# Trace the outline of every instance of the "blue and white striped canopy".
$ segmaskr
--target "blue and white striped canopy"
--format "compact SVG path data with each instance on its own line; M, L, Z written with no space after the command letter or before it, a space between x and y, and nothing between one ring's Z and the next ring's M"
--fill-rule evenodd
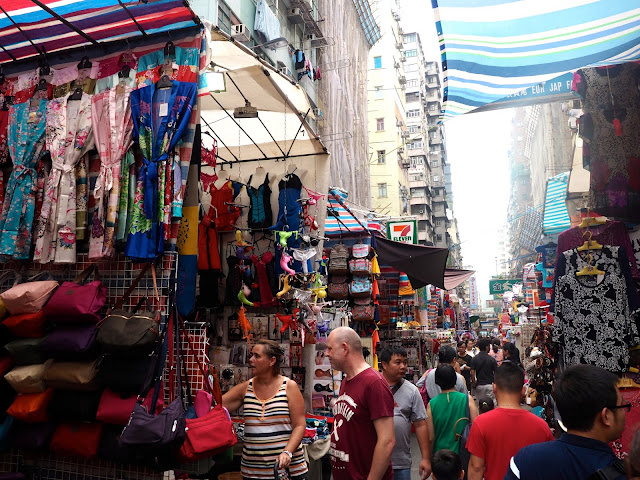
M566 200L569 176L569 172L565 172L548 179L546 190L543 220L543 235L556 235L570 228L570 219L566 205Z
M640 58L640 0L432 0L441 52L444 87L443 119L458 116L522 90L580 68L628 62Z

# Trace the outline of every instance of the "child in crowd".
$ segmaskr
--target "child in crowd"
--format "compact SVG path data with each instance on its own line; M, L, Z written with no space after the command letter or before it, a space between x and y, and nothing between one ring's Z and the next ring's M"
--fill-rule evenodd
M431 479L436 480L460 480L464 478L464 471L462 468L462 463L459 455L451 450L443 449L434 454L431 461L432 473Z
M490 411L494 408L493 400L487 397L483 396L477 398L478 403L478 407L479 413L480 414L486 413Z

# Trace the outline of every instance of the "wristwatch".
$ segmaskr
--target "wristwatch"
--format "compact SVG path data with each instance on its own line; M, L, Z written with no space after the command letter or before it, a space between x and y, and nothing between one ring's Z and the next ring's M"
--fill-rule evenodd
M289 450L284 450L282 453L286 454L291 460L293 456L292 452L288 451Z

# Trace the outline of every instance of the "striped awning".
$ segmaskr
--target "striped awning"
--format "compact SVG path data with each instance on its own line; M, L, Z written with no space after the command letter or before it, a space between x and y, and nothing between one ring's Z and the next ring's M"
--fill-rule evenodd
M348 194L334 189L330 189L327 202L327 214L325 222L325 236L333 236L365 233L365 229L360 224L354 217L357 213L353 214L348 212L341 204L348 205ZM369 220L358 216L359 221L370 231L382 232L383 228L380 222L373 220ZM340 198L340 202L336 199L336 195Z
M567 191L569 176L569 171L555 176L547 180L543 220L543 235L556 235L568 229L571 225L566 203Z
M175 30L196 25L199 21L183 0L1 0L0 5L0 63L8 62L38 55L86 45L91 45L114 40Z
M627 0L432 0L441 50L444 91L442 118L446 119L463 114L522 90L584 67L623 63L640 58L640 2Z

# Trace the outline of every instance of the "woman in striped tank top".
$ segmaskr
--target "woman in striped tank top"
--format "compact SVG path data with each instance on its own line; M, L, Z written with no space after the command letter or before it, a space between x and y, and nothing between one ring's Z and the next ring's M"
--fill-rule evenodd
M250 362L253 378L236 386L223 396L223 405L230 411L234 411L243 405L245 428L241 465L242 478L259 480L274 479L274 465L277 460L281 467L289 469L292 479L299 480L306 480L307 466L302 452L301 443L306 427L303 397L296 383L292 380L279 374L283 356L283 352L278 343L270 340L260 340L253 348Z

